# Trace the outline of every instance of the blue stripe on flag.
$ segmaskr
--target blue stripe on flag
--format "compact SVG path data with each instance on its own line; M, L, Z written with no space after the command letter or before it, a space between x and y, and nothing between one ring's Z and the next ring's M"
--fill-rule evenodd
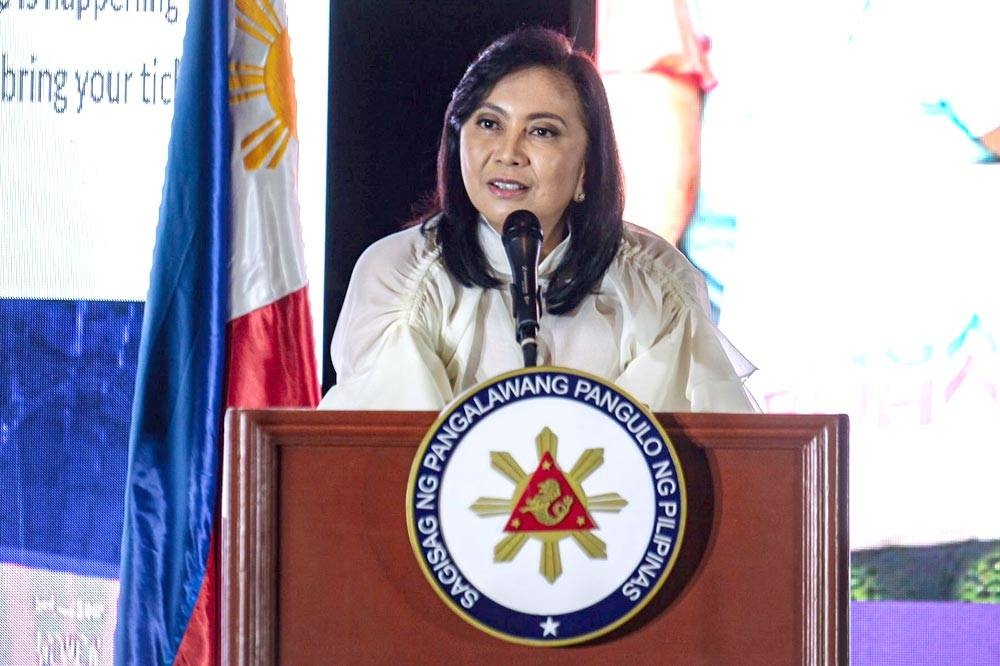
M120 580L121 584L115 640L115 662L122 664L173 663L205 576L217 500L224 392L225 340L228 309L231 126L227 95L228 2L192 0L185 36L151 278L140 349L131 428Z

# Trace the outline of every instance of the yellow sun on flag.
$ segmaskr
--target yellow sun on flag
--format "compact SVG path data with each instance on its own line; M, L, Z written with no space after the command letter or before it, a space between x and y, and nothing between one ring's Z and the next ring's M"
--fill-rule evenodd
M249 170L259 169L267 161L267 168L274 169L280 162L292 137L297 139L296 110L289 38L287 26L283 25L270 0L234 0L239 14L236 20L237 28L267 46L267 54L263 66L234 61L229 64L230 104L239 104L262 95L266 97L272 111L272 116L246 135L240 142L244 165Z

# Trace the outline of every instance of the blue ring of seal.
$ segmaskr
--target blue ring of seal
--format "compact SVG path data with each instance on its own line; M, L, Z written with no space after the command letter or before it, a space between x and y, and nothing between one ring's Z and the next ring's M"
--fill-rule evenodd
M673 566L680 548L686 516L686 505L682 470L668 438L664 436L659 454L651 457L643 451L642 456L648 467L654 487L656 474L653 464L667 462L675 470L680 500L674 525L658 532L654 520L646 546L646 553L655 552L655 537L672 541L671 554L635 601L628 598L622 592L623 585L641 573L646 556L612 592L594 604L569 613L548 615L526 613L503 606L477 590L479 596L471 609L462 607L451 595L449 584L442 583L433 573L435 565L446 566L440 561L433 564L428 560L428 552L436 549L423 547L419 521L431 517L436 522L438 539L450 564L467 584L472 585L451 556L441 528L440 503L435 501L432 508L418 508L416 475L435 477L437 494L452 456L446 459L440 471L429 470L421 465L422 454L452 414L470 402L481 405L490 388L511 378L529 374L552 378L563 376L571 385L565 397L599 410L594 404L572 397L574 386L581 380L601 385L629 403L640 417L639 425L646 424L655 432L665 433L632 398L601 379L560 368L533 368L507 374L475 388L444 411L428 434L414 461L407 497L407 515L412 544L426 576L452 609L484 630L506 640L534 645L564 645L581 642L607 633L632 617L647 604L659 590ZM558 636L544 636L540 626L550 620L558 623ZM496 411L522 400L546 396L520 395L504 402ZM614 419L636 446L641 446L622 420ZM454 448L458 448L471 428L472 423L456 437Z

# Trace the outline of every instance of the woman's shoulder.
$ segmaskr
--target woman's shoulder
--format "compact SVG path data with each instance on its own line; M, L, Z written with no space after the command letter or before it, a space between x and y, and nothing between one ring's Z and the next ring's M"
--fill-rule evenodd
M680 270L690 265L678 249L660 236L649 230L635 224L625 222L623 228L623 237L618 255L633 263L653 263Z
M614 264L623 279L644 283L649 288L672 292L684 300L702 307L707 306L707 293L703 276L676 247L661 237L648 230L633 224L625 223L622 240Z
M390 234L379 239L367 247L358 260L358 264L383 264L387 262L400 266L406 264L414 267L435 261L439 254L433 230L425 232L420 225L415 225Z
M441 262L440 250L436 242L433 229L425 231L418 225L403 229L375 241L360 256L355 266L353 279L362 279L377 276L384 280L390 274L405 280L420 280L435 270Z
M355 265L349 290L355 296L363 299L368 303L381 309L410 311L425 300L429 292L434 291L434 286L445 273L439 247L436 242L433 229L425 231L419 226L413 226L383 237L368 247L362 254Z

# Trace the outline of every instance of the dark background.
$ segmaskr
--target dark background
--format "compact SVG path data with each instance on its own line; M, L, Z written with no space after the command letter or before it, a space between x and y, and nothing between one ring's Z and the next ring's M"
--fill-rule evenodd
M328 350L353 267L360 253L374 241L401 228L412 217L415 204L434 188L437 148L445 112L452 90L478 52L497 37L521 25L537 24L561 30L574 37L578 46L592 52L595 41L595 0L506 0L502 2L459 0L420 1L408 0L351 0L331 3L327 200L326 263L325 267L322 390L324 394L336 381Z

